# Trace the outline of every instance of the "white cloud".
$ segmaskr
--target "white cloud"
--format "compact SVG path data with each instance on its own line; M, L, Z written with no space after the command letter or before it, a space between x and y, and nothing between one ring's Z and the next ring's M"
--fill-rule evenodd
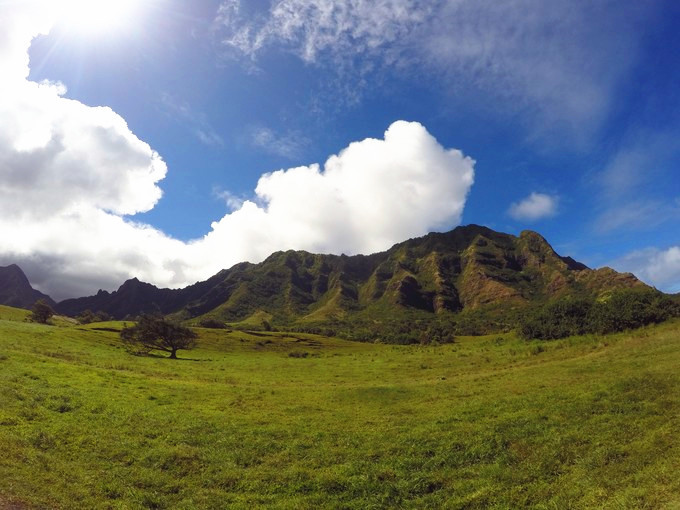
M511 205L507 213L515 219L521 221L536 221L540 219L551 217L557 214L559 199L558 197L540 193L533 192L527 197L521 201Z
M614 202L621 199L626 200L632 197L639 197L640 191L652 185L670 169L674 169L680 154L680 147L679 134L677 129L655 132L644 132L634 129L630 130L621 146L608 160L603 170L596 175L597 183L602 187L605 199Z
M426 2L414 0L272 0L269 12L257 14L252 6L238 0L224 0L216 18L217 32L225 48L232 54L246 56L250 65L265 51L290 51L308 63L322 66L332 72L355 73L353 95L357 87L380 80L381 72L402 72L406 75L428 73L436 83L460 96L464 94L483 98L479 105L484 108L495 97L492 108L525 113L534 123L536 136L547 134L571 135L570 140L586 143L608 113L613 90L635 62L638 46L644 35L647 20L656 13L657 5L608 1L595 3L584 0L563 3L538 0L467 0Z
M25 270L31 282L56 299L80 296L95 292L98 288L113 289L132 276L165 286L183 286L193 278L195 269L188 266L187 245L180 241L172 239L150 226L131 222L121 217L94 207L82 207L66 213L48 214L41 218L13 221L0 220L0 228L4 241L0 250L0 260L3 265L11 262L16 263Z
M599 213L593 225L598 232L606 232L621 229L630 229L643 230L657 227L663 223L680 218L680 200L674 196L679 189L677 183L676 169L680 159L680 140L678 130L674 129L666 132L651 133L633 129L626 137L620 148L611 155L601 171L595 174L593 182L599 188L597 197Z
M305 249L309 251L359 253L385 249L395 242L436 229L453 227L460 222L466 198L474 179L474 161L456 150L443 148L419 123L399 121L391 125L383 138L357 141L324 163L278 171L261 176L252 199L241 202L232 195L223 195L233 210L215 223L205 237L189 242L179 241L150 226L131 221L130 216L153 208L162 195L157 183L165 177L167 167L158 154L131 132L123 119L109 108L94 108L64 97L61 84L38 84L27 80L26 54L33 34L48 30L41 24L33 27L30 17L14 3L0 5L0 28L15 27L14 20L24 29L17 32L0 30L0 139L0 264L14 262L25 268L32 282L57 299L91 293L100 288L114 288L132 275L160 286L185 286L242 260L259 261L277 249Z
M613 203L603 212L599 215L593 223L595 230L602 233L623 229L627 231L634 230L647 230L655 228L666 222L680 219L680 203L660 200L638 199L640 200L629 200L624 203Z
M165 176L167 166L150 147L132 134L123 119L108 108L92 108L60 96L61 87L25 81L23 86L10 92L0 92L0 167L2 198L0 212L5 219L29 215L35 218L58 213L67 214L82 207L92 206L119 214L133 214L150 210L161 197L161 190L155 184Z
M359 55L406 37L416 25L423 22L430 15L431 9L414 0L281 0L272 2L268 18L252 21L243 16L240 0L226 0L219 7L216 22L224 30L222 41L224 45L253 57L263 48L272 44L283 44L307 62L315 62L321 52L330 51L335 55Z
M259 126L250 129L250 144L267 152L290 159L299 157L303 151L310 143L309 139L299 132L289 132L284 134L280 134L267 127Z
M369 253L387 248L396 242L437 229L449 228L460 222L467 194L473 182L474 162L456 150L446 150L419 124L400 121L389 127L384 140L368 139L354 143L337 155L330 157L323 168L314 165L277 171L260 177L253 200L241 201L231 194L221 194L234 210L212 225L212 230L201 239L186 243L170 238L152 227L134 223L93 205L85 205L62 211L48 211L36 217L22 217L20 221L0 220L0 230L5 241L0 249L0 260L34 267L41 264L50 268L29 275L42 289L58 298L92 292L98 288L113 288L126 278L134 276L158 285L176 287L195 282L243 260L258 262L274 251L282 249L304 249L315 252ZM33 212L31 196L42 190L26 191L20 212Z
M644 281L666 292L680 292L680 246L673 246L662 251L656 248L649 248L642 250L635 251L620 259L611 263L611 266L618 270L631 272Z
M216 243L228 246L241 239L248 243L234 250L245 252L258 259L277 249L298 248L319 252L365 253L388 248L394 242L438 228L446 228L460 222L467 194L473 182L474 162L456 150L446 150L418 123L400 121L392 124L385 134L384 140L368 139L353 143L337 155L330 157L322 169L318 164L277 171L261 176L255 191L256 201L246 201L241 208L213 224L213 231L202 241L209 245Z
M234 211L242 208L244 204L247 199L244 197L235 194L228 190L224 190L218 187L213 187L213 195L224 202L230 211Z

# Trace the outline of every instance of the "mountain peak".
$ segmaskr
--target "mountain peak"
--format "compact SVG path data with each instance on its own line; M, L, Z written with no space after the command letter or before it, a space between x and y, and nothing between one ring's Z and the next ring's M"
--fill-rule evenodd
M14 264L11 264L5 267L0 267L0 272L4 274L6 278L11 275L11 276L22 280L28 283L28 279L22 269L18 265Z
M51 305L55 304L53 300L48 296L34 289L23 271L16 263L5 267L0 267L0 304L21 308L29 308L38 300L43 299Z
M124 289L150 286L156 288L153 285L139 280L136 276L127 280L119 287L119 291Z
M547 243L547 242L543 236L537 232L532 230L522 230L519 236L522 239L537 239Z

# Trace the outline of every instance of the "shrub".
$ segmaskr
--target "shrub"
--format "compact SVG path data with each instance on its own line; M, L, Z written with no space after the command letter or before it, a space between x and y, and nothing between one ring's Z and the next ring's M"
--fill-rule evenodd
M421 334L419 338L421 344L439 343L441 344L450 343L454 343L455 339L453 332L453 326L450 324L446 324L442 322L431 322L428 326Z
M225 323L216 319L212 318L205 318L200 321L199 324L200 327L214 329L226 329L227 327Z
M555 339L587 333L587 318L593 303L593 299L581 298L564 298L547 304L539 308L529 312L520 320L519 329L520 336L526 339Z
M46 324L48 321L55 313L51 306L44 300L40 299L33 305L30 316L29 315L31 321L39 323Z
M76 319L82 324L87 324L95 322L105 322L113 320L112 316L106 312L102 311L101 310L95 313L88 309L77 316Z
M645 325L662 322L672 317L680 315L680 307L667 296L657 291L646 289L629 289L612 294L608 299L595 303L589 314L588 321L591 332L606 333L638 328Z
M293 351L289 352L288 356L294 358L305 358L309 357L309 353L305 351Z

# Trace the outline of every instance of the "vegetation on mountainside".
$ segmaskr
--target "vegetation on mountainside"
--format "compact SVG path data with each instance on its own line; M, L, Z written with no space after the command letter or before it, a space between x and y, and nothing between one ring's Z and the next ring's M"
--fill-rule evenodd
M458 336L454 344L403 346L349 342L300 333L253 333L197 328L201 343L183 363L167 363L161 358L128 356L117 334L123 322L57 328L24 322L17 311L16 322L0 321L0 506L23 508L349 508L674 508L680 504L680 439L676 433L680 411L680 321L607 336L591 335L546 342L520 340L511 333L475 338Z
M259 264L240 264L183 289L160 289L136 279L128 280L114 293L102 291L91 297L62 301L57 308L62 314L77 315L86 309L104 311L119 319L153 311L193 324L208 319L260 329L265 321L275 329L301 329L322 328L339 329L357 337L375 336L373 324L380 324L380 334L405 343L402 321L404 314L451 322L449 316L462 311L466 314L457 323L457 330L473 327L479 330L475 312L479 310L488 318L481 326L501 321L501 332L508 324L505 310L536 305L565 295L584 295L596 297L613 290L644 285L631 274L621 274L607 268L592 270L567 257L560 257L538 233L526 231L517 236L497 232L481 226L469 225L444 233L434 233L398 244L384 252L366 256L323 255L297 251L276 252Z
M294 330L339 337L350 340L403 344L423 343L424 339L441 343L452 341L458 335L482 335L517 330L521 337L527 339L553 339L582 334L604 334L638 328L649 324L658 323L680 315L680 304L670 296L646 287L612 291L597 299L586 293L563 297L538 306L517 306L489 305L457 313L444 313L434 316L417 311L405 309L396 318L389 309L379 310L375 307L368 313L358 313L345 318L316 323L303 321L295 325Z
M587 297L568 297L553 301L533 310L527 310L520 316L518 332L524 339L555 339L591 333L603 334L639 328L646 325L659 323L674 317L680 316L680 306L669 297L652 289L630 289L614 292L598 300Z
M95 313L90 310L91 309L87 309L80 314L76 318L80 324L89 324L95 322L105 322L110 321L114 318L109 314L100 310Z
M451 343L455 342L455 324L450 317L435 318L431 317L409 318L392 319L384 321L354 319L346 322L332 322L319 325L303 325L294 330L327 336L335 336L348 340L364 342L374 342L401 345L439 343L440 344Z
M207 317L199 321L198 324L200 327L214 329L226 329L227 327L225 323L221 321Z

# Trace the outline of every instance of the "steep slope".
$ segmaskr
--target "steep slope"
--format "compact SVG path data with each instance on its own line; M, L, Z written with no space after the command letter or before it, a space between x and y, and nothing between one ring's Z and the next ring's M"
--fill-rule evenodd
M26 276L18 265L13 264L5 267L0 267L0 305L3 305L20 308L31 308L34 303L39 299L43 299L52 306L55 305L54 301L48 296L32 288Z
M101 291L95 296L61 302L56 306L59 312L75 316L86 309L105 311L118 318L154 311L189 318L207 315L228 321L239 321L257 313L267 313L279 322L304 321L325 321L342 318L355 312L376 310L397 316L403 310L415 310L433 314L471 309L504 303L521 306L568 294L598 295L614 289L645 285L630 273L620 274L608 268L592 270L568 257L560 257L541 235L525 230L518 237L471 224L445 233L433 233L397 244L387 251L367 256L321 255L298 251L276 252L259 264L242 263L185 289L160 289L135 279L127 281L114 293Z

